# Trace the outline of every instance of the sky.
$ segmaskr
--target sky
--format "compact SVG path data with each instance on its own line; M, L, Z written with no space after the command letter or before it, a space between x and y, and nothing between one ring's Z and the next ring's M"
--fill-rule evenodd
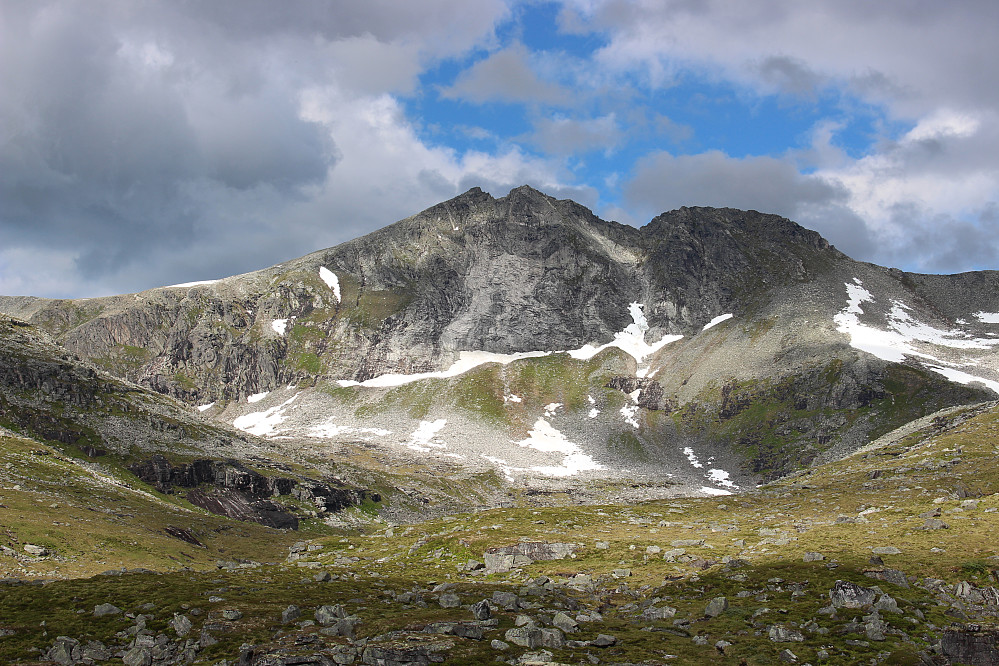
M680 206L727 206L780 214L818 231L853 258L925 273L999 268L999 4L992 0L752 0L564 0L553 2L502 0L231 0L0 0L0 294L88 298L252 271L363 235L477 186L498 197L525 183L558 198L573 198L602 217L637 226Z

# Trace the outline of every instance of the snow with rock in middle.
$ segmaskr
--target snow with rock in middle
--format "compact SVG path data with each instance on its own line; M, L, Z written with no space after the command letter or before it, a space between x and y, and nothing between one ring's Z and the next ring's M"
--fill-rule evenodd
M285 335L288 319L279 319L272 321L271 326L276 333L280 335Z
M432 422L425 421L421 421L416 431L411 435L409 441L404 444L415 450L423 452L428 452L432 448L444 448L447 446L441 442L433 441L433 438L444 428L447 423L446 419L439 419Z
M258 436L271 437L277 434L276 428L287 419L284 415L285 408L297 399L300 394L296 394L282 404L268 409L262 412L255 412L238 417L233 422L234 427Z
M691 447L685 447L683 451L692 466L696 468L702 468L703 466L698 460L695 453Z
M657 342L649 344L645 341L645 334L649 329L649 325L644 313L642 304L635 302L629 304L629 311L634 321L621 332L615 333L614 340L598 347L590 345L585 345L579 349L567 352L571 357L580 360L589 360L602 351L610 347L616 347L634 357L639 364L647 357L658 351L666 345L682 338L682 335L665 335ZM649 370L640 368L639 377Z
M533 429L529 431L527 439L515 443L522 447L529 448L548 453L559 453L565 456L560 466L531 466L530 471L550 476L572 476L582 471L605 469L591 457L583 452L578 445L568 440L563 433L556 429L542 417L535 422Z

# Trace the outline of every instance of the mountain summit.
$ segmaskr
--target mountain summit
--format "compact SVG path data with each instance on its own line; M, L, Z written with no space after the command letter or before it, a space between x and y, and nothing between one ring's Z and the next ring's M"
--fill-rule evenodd
M983 272L949 276L915 275L851 260L818 235L784 218L752 211L694 207L663 213L641 229L603 220L573 201L557 200L524 185L497 199L477 188L364 237L253 273L209 282L170 286L124 296L70 301L0 297L0 310L42 327L70 351L121 377L201 407L205 415L290 446L374 446L391 454L472 469L494 468L510 480L647 476L681 487L719 493L844 453L907 421L951 405L994 398L999 389L999 273Z

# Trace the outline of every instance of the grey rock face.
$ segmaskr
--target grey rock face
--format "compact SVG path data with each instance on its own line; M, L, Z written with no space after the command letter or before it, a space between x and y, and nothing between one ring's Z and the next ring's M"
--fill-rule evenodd
M768 636L771 641L776 642L803 642L805 638L802 632L798 630L782 624L775 624L768 628Z
M833 590L829 593L832 606L839 608L863 608L874 603L876 595L874 590L860 586L854 583L847 581L839 580L835 582Z
M968 664L972 666L999 666L999 632L993 627L989 627L973 624L951 627L946 630L941 641L942 654L952 663Z
M485 566L487 570L500 572L509 570L515 567L527 565L535 561L542 561L562 559L570 556L580 548L577 544L567 543L523 542L512 546L495 547L488 549L484 554Z

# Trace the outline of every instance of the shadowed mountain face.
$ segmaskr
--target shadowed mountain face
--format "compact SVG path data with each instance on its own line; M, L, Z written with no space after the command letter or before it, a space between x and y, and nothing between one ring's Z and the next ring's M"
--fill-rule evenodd
M992 398L999 387L999 273L985 272L952 276L920 276L853 261L812 232L778 216L728 209L686 208L662 214L640 229L601 220L583 206L522 187L497 200L477 188L368 236L257 272L207 283L160 288L132 295L71 301L0 297L0 309L45 329L68 349L121 377L194 404L214 404L204 413L260 435L296 442L368 442L408 456L448 456L455 465L496 467L510 478L645 474L724 492L736 478L749 483L845 452L902 423L945 406Z

